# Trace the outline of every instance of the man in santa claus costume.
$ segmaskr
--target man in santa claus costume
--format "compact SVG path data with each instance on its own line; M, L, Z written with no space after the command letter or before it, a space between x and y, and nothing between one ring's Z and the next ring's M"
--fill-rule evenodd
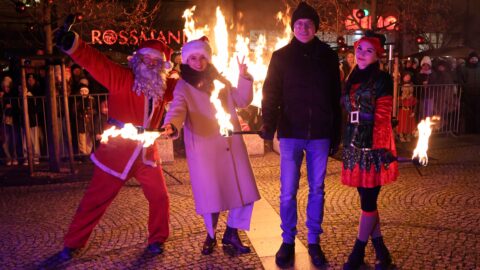
M64 239L64 248L60 254L63 259L70 259L80 248L84 247L92 231L125 182L133 176L141 185L146 198L149 202L148 239L148 250L154 254L162 254L163 246L169 234L169 199L164 178L155 144L146 148L138 141L116 137L103 144L90 156L95 166L92 180L80 204ZM76 33L69 31L57 36L57 46L70 56L75 62L83 67L100 83L108 89L109 93L108 111L110 117L118 123L131 123L140 128L158 128L161 121L165 102L172 98L171 92L174 88L175 80L166 80L166 71L170 66L170 48L160 41L156 40L149 40L142 43L139 48L129 60L129 67L124 67L111 61L98 51L81 40Z

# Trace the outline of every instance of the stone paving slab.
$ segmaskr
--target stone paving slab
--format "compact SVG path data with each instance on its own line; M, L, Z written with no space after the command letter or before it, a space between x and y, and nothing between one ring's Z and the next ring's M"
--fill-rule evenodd
M263 269L261 258L255 253L233 257L222 251L220 244L211 256L201 256L200 249L206 235L202 220L194 210L187 165L184 158L176 158L175 163L164 166L171 202L171 235L166 244L166 254L152 256L144 251L146 244L148 208L139 184L133 180L128 181L92 234L87 246L79 255L69 262L59 262L54 255L62 248L63 236L88 183L84 181L78 182L28 186L0 187L0 269ZM429 166L416 169L410 164L401 164L401 175L398 181L383 188L379 198L379 209L382 220L382 231L398 269L480 269L480 162L480 137L471 136L458 138L434 138L430 153L433 158ZM332 158L327 168L325 214L321 243L329 262L327 269L339 269L347 258L354 241L358 224L359 208L358 196L355 189L346 187L339 183L341 163ZM251 158L261 195L279 213L279 156L269 151L265 156ZM306 246L305 210L308 192L304 165L298 195L299 209L298 238ZM374 253L370 243L367 248L366 261L369 265L364 269L373 269ZM412 145L402 144L402 155L408 156ZM225 219L223 214L219 223L219 239L223 233ZM241 238L249 244L247 236L241 232Z

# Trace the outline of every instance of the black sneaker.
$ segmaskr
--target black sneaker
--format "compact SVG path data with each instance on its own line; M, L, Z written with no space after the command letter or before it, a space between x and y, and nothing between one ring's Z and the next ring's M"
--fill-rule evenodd
M295 253L295 244L283 243L279 249L276 254L275 259L275 261L278 267L283 268L288 268L293 266L294 265Z
M163 253L164 249L164 244L159 242L156 242L149 244L147 248L149 252L156 255L161 254Z
M66 261L72 259L76 253L77 253L79 249L75 248L64 247L64 248L58 255L61 260Z
M326 258L319 244L308 244L308 252L309 254L313 265L318 268L326 264L327 263Z

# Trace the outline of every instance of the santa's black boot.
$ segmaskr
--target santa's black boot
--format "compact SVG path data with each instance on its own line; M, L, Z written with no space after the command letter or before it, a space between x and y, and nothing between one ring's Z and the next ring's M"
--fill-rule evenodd
M359 241L361 240L357 239L354 245L351 253L348 258L348 260L343 266L343 270L351 270L358 269L364 264L365 250L365 249L367 242Z
M372 242L375 250L376 258L375 266L375 270L385 270L389 268L392 264L392 261L391 256L383 240L383 236L382 238L381 236L376 238L372 238Z

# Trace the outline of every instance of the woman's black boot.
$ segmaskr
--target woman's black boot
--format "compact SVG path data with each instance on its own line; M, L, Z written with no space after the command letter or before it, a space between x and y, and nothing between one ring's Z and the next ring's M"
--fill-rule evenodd
M353 247L351 254L350 254L347 262L343 265L343 269L346 270L351 270L358 269L364 264L365 250L365 249L367 242L359 241L361 240L357 239Z
M383 240L383 236L382 238L381 236L376 238L372 238L372 241L376 255L375 270L385 270L389 268L392 264L392 261L391 256Z
M214 248L216 245L216 237L212 238L211 238L209 234L207 232L207 237L203 245L202 250L202 254L204 255L208 255L212 253Z
M227 227L223 237L222 242L224 246L231 246L235 249L237 253L244 254L244 253L248 253L252 250L248 247L243 245L240 239L238 234L238 230L236 228L232 228L228 226Z

